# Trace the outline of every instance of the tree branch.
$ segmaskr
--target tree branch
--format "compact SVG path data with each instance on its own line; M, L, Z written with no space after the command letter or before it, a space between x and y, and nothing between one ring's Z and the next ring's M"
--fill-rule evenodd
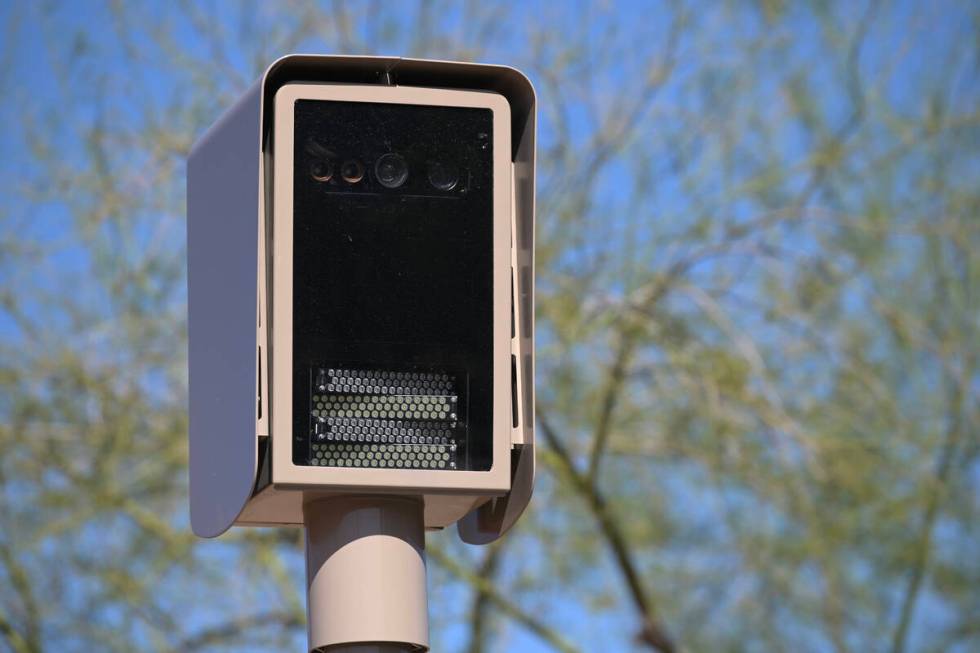
M0 546L0 561L5 569L11 586L16 592L24 611L26 622L24 626L25 633L19 633L9 624L4 620L0 618L0 632L4 633L12 643L22 642L23 650L28 651L41 651L41 619L39 606L32 590L31 576L17 560L7 544L3 542Z
M932 549L932 537L940 512L951 472L954 455L963 434L962 421L962 411L964 399L964 388L968 386L972 373L964 372L959 380L946 376L951 392L949 409L947 414L948 425L940 452L936 462L934 481L922 520L922 528L914 552L914 560L905 593L902 600L899 619L893 635L892 653L904 653L907 641L907 637L918 596L928 568Z
M13 626L1 613L0 615L0 634L7 643L11 646L12 653L35 653L40 650L29 643Z
M632 359L632 355L635 349L636 338L626 326L619 333L616 353L606 381L605 388L601 402L599 418L596 426L587 474L588 482L593 486L597 481L601 462L611 430L613 417Z
M200 650L205 650L214 645L224 641L233 641L246 631L258 628L264 628L273 625L279 625L283 628L295 628L303 625L304 621L303 617L294 613L278 611L271 611L236 618L203 630L181 642L173 649L175 653L187 653Z
M544 438L557 455L565 474L573 487L586 502L599 524L600 532L610 548L615 562L625 581L632 601L642 620L642 627L637 639L647 646L662 653L675 653L677 649L672 639L667 633L658 616L652 599L646 591L627 542L617 520L609 508L605 498L597 487L590 482L587 476L578 470L571 456L539 406L537 418Z
M534 617L527 611L502 594L492 582L475 574L446 554L441 548L428 546L426 550L428 556L453 575L469 584L486 595L486 599L494 605L500 611L535 634L554 648L565 653L577 653L578 649L556 631Z
M488 621L492 604L487 592L480 588L474 588L474 595L470 613L471 632L469 645L467 649L468 653L485 653L488 630ZM491 582L499 568L500 558L507 539L503 539L496 542L489 547L477 573L478 577Z
M640 336L640 332L631 321L632 317L627 315L620 321L619 338L613 364L607 382L600 409L600 415L597 423L587 472L584 480L590 487L597 488L602 458L605 452L612 429L614 413L632 362L632 358ZM672 264L665 274L654 280L640 295L635 304L633 312L645 315L666 295L675 281L717 249L723 250L728 246L728 242L720 244L717 248L706 248L681 259Z

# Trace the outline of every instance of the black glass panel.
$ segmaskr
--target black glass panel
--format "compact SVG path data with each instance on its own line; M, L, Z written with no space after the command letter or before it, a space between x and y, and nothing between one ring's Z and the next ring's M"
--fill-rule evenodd
M293 323L293 462L300 465L409 468L445 470L488 470L492 462L492 233L492 111L484 109L302 100L295 104Z

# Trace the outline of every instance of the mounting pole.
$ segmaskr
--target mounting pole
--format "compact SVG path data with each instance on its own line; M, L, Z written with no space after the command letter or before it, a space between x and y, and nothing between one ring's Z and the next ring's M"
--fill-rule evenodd
M417 498L386 496L336 496L311 500L305 504L308 635L309 651L329 653L416 653L428 650L428 633L424 539L423 503Z

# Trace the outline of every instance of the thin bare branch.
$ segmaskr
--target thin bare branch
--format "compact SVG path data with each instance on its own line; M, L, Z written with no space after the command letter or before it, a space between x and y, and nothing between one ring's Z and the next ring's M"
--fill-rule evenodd
M589 480L587 476L578 470L571 455L552 426L546 414L539 408L537 417L541 432L549 446L557 455L565 475L581 498L585 500L599 526L600 533L609 546L615 562L627 586L630 597L642 621L642 626L637 638L643 644L662 653L676 653L676 645L662 624L652 599L645 587L634 560L632 551L617 520L602 493Z
M470 611L470 640L467 649L468 653L485 653L488 639L491 633L489 626L492 604L487 592L482 588L474 588L474 594ZM477 572L477 576L484 579L489 583L494 583L496 574L499 568L503 552L509 539L497 541L489 546Z
M554 649L566 653L574 653L580 650L564 638L561 634L538 619L507 596L490 580L476 574L445 553L441 548L428 546L426 550L428 556L453 575L486 595L487 600L495 606L501 613L529 630Z

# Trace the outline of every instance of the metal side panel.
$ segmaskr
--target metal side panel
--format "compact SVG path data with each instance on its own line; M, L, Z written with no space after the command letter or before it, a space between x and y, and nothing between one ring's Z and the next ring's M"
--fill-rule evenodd
M536 139L536 96L531 82L519 71L502 67L486 67L488 73L497 77L496 87L509 98L515 118L514 135L514 270L516 330L515 339L516 367L520 397L519 434L515 435L512 456L511 490L507 495L488 501L459 521L458 528L461 539L472 544L486 544L497 539L509 530L523 513L530 501L535 480L536 457L534 447L534 246Z
M256 83L198 142L189 156L187 168L190 476L192 529L202 537L216 537L230 527L243 509L252 491L257 467L256 421L256 342L258 239L257 221L260 213L261 107L261 83Z

